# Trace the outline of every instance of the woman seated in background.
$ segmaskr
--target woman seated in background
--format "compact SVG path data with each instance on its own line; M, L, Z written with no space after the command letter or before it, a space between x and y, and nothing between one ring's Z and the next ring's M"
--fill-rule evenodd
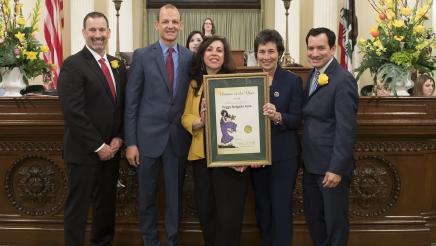
M188 156L188 160L192 161L194 190L194 197L198 212L199 218L204 240L206 246L235 246L240 245L240 238L245 199L247 190L247 179L245 171L245 167L234 167L230 168L226 167L208 169L206 160L205 143L205 132L206 103L204 99L204 89L203 75L225 74L234 72L235 70L232 59L230 55L230 48L225 38L216 36L206 38L200 46L193 62L193 67L191 73L192 79L186 100L185 108L182 117L182 125L192 136L192 141Z
M215 34L215 27L214 23L212 19L208 17L208 18L205 19L202 26L202 30L203 34L205 37L209 37Z
M433 96L433 95L435 88L435 83L434 79L430 76L426 74L423 74L418 77L413 90L413 96Z
M271 140L272 166L252 166L250 172L255 198L255 213L262 240L262 246L269 246L292 245L293 220L292 207L292 197L299 167L300 146L297 131L301 124L303 91L301 79L296 75L280 67L279 62L284 52L284 46L282 37L277 31L267 29L260 32L256 37L254 43L255 56L259 65L268 75L268 80L270 88L270 102L265 104L263 108L263 114L271 120Z
M199 47L203 41L204 40L204 36L203 33L197 30L194 30L189 34L187 39L186 42L186 48L188 48L191 52L195 53L197 52Z

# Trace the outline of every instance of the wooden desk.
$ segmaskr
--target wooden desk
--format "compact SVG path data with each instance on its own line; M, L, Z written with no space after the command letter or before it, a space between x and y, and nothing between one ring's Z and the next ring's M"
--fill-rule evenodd
M372 245L415 245L429 246L431 242L436 242L436 98L379 98L361 97L358 116L358 137L355 149L356 169L350 191L350 212L351 231L349 245L363 246ZM0 183L4 185L0 192L0 245L63 245L63 206L67 189L65 168L61 155L63 131L63 122L57 98L31 97L21 98L0 98ZM136 198L137 188L135 172L127 166L127 162L123 159L120 170L120 178L125 187L118 187L117 210L117 224L114 245L140 245L141 241L137 223L137 203ZM192 175L189 167L184 188L184 206L181 227L181 245L201 245L202 239L193 199ZM302 211L302 190L301 179L297 182L294 204L294 245L311 245ZM259 234L255 223L253 195L251 189L247 198L245 216L243 223L242 245L260 245ZM158 227L163 236L163 194L160 190L158 197L159 216Z

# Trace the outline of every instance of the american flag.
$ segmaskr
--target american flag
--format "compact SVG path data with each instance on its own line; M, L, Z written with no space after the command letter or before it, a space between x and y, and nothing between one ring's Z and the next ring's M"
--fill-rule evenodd
M55 67L52 71L54 76L54 81L48 85L50 89L57 89L57 80L60 69L62 62L62 42L61 31L63 27L63 18L62 14L63 6L63 0L45 0L44 30L45 41L50 50L44 55L44 60L47 62L55 65Z

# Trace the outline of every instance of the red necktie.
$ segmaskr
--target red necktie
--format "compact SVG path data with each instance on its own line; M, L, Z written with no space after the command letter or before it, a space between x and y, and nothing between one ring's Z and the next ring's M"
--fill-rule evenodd
M105 59L103 58L102 57L99 61L101 68L106 79L112 95L115 100L116 96L116 93L114 83L111 76L110 72L105 62Z
M172 93L173 90L174 78L174 64L172 56L172 54L174 50L173 48L169 48L166 60L166 68L169 82L169 86Z

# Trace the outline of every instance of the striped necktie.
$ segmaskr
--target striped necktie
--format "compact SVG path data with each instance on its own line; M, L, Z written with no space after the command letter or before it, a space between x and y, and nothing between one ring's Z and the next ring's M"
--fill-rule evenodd
M309 95L312 95L314 93L318 86L318 78L320 74L321 73L317 70L316 69L313 76L313 80L310 88L310 92Z

